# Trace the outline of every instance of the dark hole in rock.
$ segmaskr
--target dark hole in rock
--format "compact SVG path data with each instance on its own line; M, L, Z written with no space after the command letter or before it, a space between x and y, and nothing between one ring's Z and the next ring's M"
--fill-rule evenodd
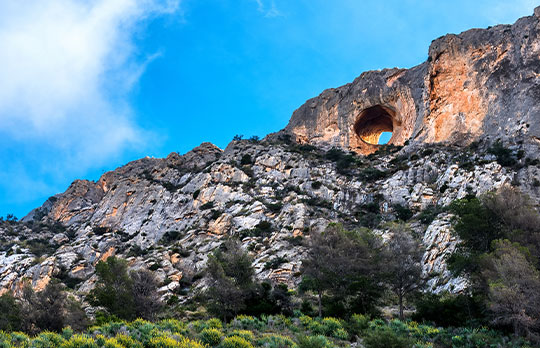
M391 142L391 137L387 136L393 132L394 124L395 112L389 108L379 105L377 105L366 109L360 114L354 126L354 130L363 142L373 145L385 144Z

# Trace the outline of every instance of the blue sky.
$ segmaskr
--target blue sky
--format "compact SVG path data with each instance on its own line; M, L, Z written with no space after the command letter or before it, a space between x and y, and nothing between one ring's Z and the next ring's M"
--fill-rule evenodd
M530 0L504 1L474 1L274 0L0 0L0 197L0 215L11 213L21 217L52 195L64 191L74 179L97 180L102 173L144 156L163 157L174 151L185 153L202 142L209 141L223 148L235 134L263 136L284 127L293 111L305 101L326 89L350 82L363 71L388 67L411 67L425 61L430 42L440 36L473 28L513 22L519 17L532 14L535 2Z

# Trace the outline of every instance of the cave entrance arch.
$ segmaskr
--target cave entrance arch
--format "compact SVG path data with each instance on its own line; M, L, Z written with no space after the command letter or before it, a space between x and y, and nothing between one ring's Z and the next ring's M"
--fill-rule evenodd
M377 145L390 143L392 139L392 136L388 137L388 133L393 134L396 116L395 111L387 107L380 105L376 105L362 111L358 117L354 125L354 130L361 141L370 145Z

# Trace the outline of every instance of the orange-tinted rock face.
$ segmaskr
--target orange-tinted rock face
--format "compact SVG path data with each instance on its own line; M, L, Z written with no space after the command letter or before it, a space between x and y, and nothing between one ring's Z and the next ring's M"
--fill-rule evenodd
M382 132L393 132L390 144L403 145L406 141L426 143L466 144L482 138L540 137L540 27L539 20L540 10L536 10L537 15L522 18L513 25L501 25L487 29L473 29L458 35L448 35L434 41L430 47L428 61L411 69L388 69L364 73L353 82L341 87L324 91L320 96L312 99L295 111L288 125L282 132L292 134L300 142L342 148L364 154L376 151L378 139Z

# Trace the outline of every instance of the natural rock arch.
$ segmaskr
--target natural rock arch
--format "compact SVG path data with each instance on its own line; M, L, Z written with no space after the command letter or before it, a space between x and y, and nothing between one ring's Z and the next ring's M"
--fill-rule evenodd
M396 115L395 111L387 107L379 105L375 105L362 111L358 117L354 125L354 131L361 141L370 145L378 145L380 136L384 132L394 132L394 126L396 122ZM387 142L390 143L392 139Z

